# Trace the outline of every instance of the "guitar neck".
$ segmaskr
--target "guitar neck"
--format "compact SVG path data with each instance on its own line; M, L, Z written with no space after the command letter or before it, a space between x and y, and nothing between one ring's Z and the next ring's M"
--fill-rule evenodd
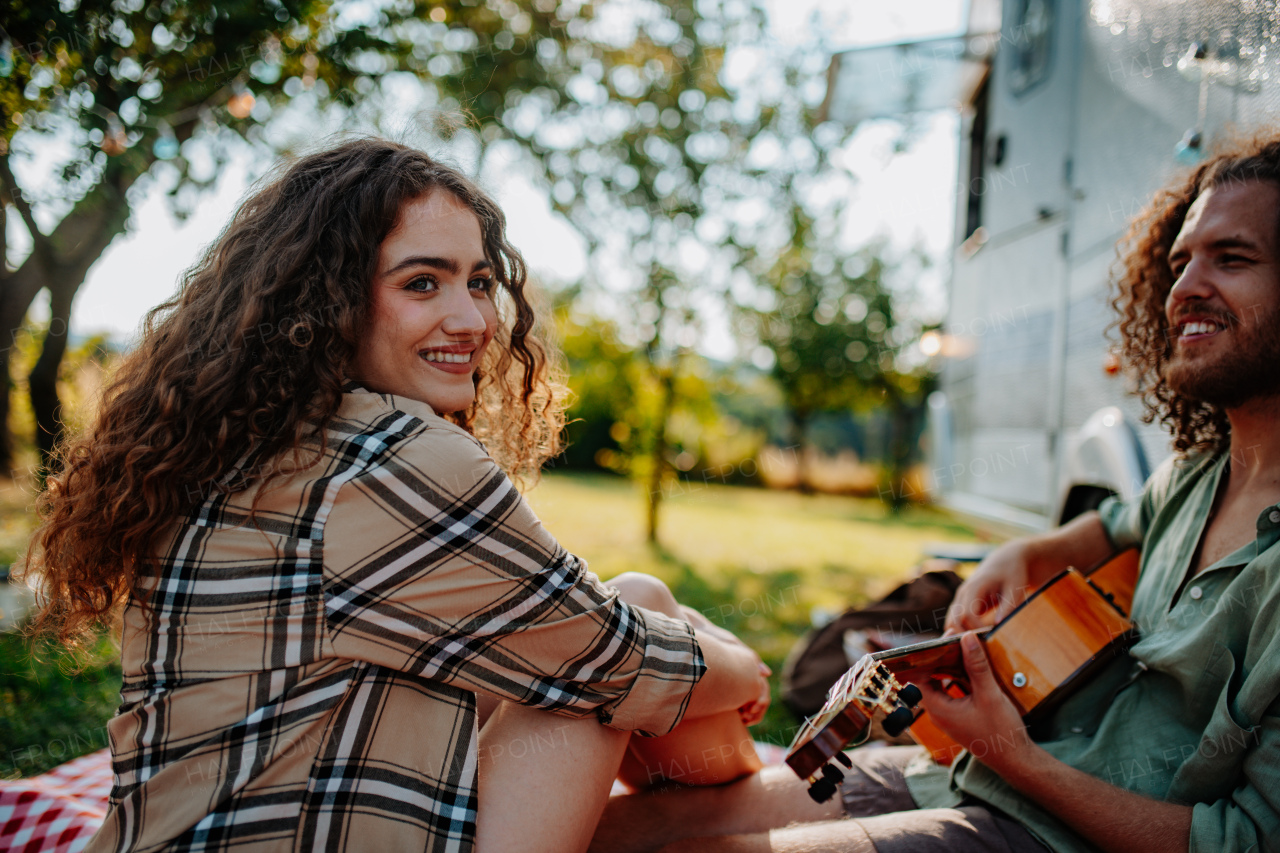
M887 668L901 682L925 683L931 678L948 676L954 679L967 680L959 643L960 635L952 635L874 653L870 657ZM980 637L985 636L991 629L983 629L977 632Z

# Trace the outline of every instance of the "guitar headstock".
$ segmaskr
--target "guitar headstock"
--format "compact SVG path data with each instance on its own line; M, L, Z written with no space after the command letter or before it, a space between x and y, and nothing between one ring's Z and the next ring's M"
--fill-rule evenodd
M913 684L900 682L884 664L867 655L845 673L829 691L823 707L818 714L805 721L789 748L786 763L803 779L808 780L810 797L822 803L834 795L844 775L832 760L849 767L851 762L842 752L848 746L856 746L867 740L872 720L883 714L883 727L891 735L901 734L915 719L914 707L921 699L921 691Z

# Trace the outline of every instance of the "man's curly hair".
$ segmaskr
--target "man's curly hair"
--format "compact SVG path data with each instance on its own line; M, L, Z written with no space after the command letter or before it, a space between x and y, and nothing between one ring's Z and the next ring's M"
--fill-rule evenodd
M1120 316L1111 327L1120 333L1120 356L1135 379L1136 389L1145 407L1144 422L1158 420L1172 431L1174 448L1180 455L1194 451L1215 452L1226 448L1229 438L1229 421L1221 407L1177 393L1169 384L1165 369L1174 349L1165 310L1165 302L1175 282L1167 257L1193 201L1211 188L1233 183L1268 181L1280 186L1280 137L1273 133L1230 143L1192 171L1180 184L1161 190L1131 224L1118 248L1119 256L1111 304Z

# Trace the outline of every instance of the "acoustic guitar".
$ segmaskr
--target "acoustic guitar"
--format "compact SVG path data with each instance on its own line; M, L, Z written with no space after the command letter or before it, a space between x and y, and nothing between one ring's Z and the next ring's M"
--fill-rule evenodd
M1135 548L1112 557L1087 577L1071 567L1048 581L995 626L976 632L984 644L997 680L1029 724L1044 716L1110 660L1137 641L1137 632L1127 616L1136 580L1139 556ZM929 721L927 714L915 708L922 695L916 684L932 679L954 695L964 695L967 681L959 644L959 634L871 654L858 661L832 688L822 710L802 726L788 751L785 763L810 784L809 794L821 803L835 794L843 774L833 761L850 766L842 750L868 738L871 721L882 714L885 731L893 737L906 729L941 764L950 764L964 749Z

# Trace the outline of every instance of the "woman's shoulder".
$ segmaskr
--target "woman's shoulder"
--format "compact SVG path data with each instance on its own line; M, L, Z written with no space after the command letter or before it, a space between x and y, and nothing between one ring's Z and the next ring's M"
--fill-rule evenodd
M486 479L497 473L497 466L480 441L461 427L441 417L427 404L401 396L373 392L363 389L352 389L347 391L330 428L338 453L364 453L381 459L383 463L411 469L432 480L446 477L452 481Z

